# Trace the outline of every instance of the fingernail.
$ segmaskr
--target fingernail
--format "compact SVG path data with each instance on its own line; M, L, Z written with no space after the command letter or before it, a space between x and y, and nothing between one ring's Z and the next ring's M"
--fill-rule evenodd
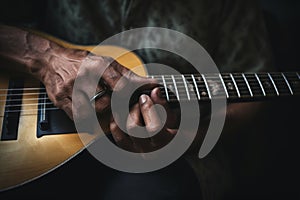
M143 104L147 101L147 96L143 94L143 95L140 96L140 103Z

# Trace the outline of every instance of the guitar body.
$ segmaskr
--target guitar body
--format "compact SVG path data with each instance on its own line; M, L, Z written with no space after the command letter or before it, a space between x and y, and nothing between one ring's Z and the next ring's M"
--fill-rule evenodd
M38 113L37 108L38 100L38 94L30 94L30 91L23 90L22 104L33 104L27 106L26 109L34 110L32 112L24 114L20 113L18 128L17 139L13 140L0 140L0 191L8 189L23 184L39 177L61 165L66 162L79 153L84 149L84 146L76 132L75 133L46 135L41 137L37 137L37 127ZM68 48L82 49L90 51L97 55L110 56L114 58L119 62L136 73L143 76L147 75L140 59L136 55L121 48L110 46L95 47L93 46L81 46L71 44L50 36L45 36ZM6 100L5 92L1 91L0 100L0 135L2 131ZM0 89L8 89L9 79L10 79L9 74L1 72L0 79ZM33 88L41 87L39 81L29 78L24 77L24 87ZM28 98L36 99L36 102L31 101L27 102ZM117 57L121 52L122 56L117 58Z

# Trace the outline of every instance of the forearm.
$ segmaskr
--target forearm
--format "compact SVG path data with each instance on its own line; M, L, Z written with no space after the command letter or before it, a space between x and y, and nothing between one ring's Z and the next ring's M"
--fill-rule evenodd
M20 64L18 69L21 71L26 71L34 75L37 75L41 69L50 59L53 55L60 51L62 52L63 48L55 43L27 31L14 27L7 26L3 25L0 25L0 57L7 58L16 62Z

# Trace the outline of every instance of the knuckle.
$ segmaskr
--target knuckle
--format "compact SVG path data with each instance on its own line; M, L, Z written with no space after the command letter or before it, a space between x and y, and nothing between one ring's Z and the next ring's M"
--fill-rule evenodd
M120 91L125 88L128 84L128 81L127 80L122 78L123 79L119 79L116 84L114 88L114 91Z
M112 133L115 133L118 129L118 127L116 123L115 122L111 122L110 125L110 129Z
M144 103L143 103L141 108L146 111L148 111L152 108L152 104L148 101L148 98L147 101Z

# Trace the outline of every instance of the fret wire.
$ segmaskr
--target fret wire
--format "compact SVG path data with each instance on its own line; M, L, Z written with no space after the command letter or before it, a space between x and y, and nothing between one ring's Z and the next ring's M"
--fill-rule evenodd
M167 87L164 76L163 75L161 76L163 81L164 87L166 94L167 101L171 100L169 99L169 95L167 89L168 91Z
M225 84L221 74L219 72L219 78L220 78L226 94L227 99L228 97L229 99L229 95Z
M255 74L254 74L262 90L264 96L266 96L266 94L261 82L256 72Z
M230 76L233 82L237 92L239 99L240 97L240 93L238 89L237 85L233 76L231 72L230 75Z
M269 78L270 78L271 81L274 87L275 91L277 95L278 97L279 95L279 93L277 88L275 84L271 75L269 74L271 73L267 73Z
M188 99L190 100L189 90L188 90L186 81L184 75L181 75L184 82L184 86L185 86Z
M244 73L242 73L242 76L247 86L250 93L250 96L253 97L253 94L247 79Z
M196 89L197 97L198 95L198 100L200 100L200 96L197 84L193 74L191 76Z
M174 76L175 75L171 75L175 89L175 91L177 95L177 99L180 100L179 94L177 88L176 82Z
M283 74L285 73L281 73L281 74L285 81L289 89L291 94L293 95L293 92L291 87L285 75Z
M201 74L201 78L202 77L206 87L208 94L208 95L211 100L210 88L209 90L208 84L204 75L205 74Z

